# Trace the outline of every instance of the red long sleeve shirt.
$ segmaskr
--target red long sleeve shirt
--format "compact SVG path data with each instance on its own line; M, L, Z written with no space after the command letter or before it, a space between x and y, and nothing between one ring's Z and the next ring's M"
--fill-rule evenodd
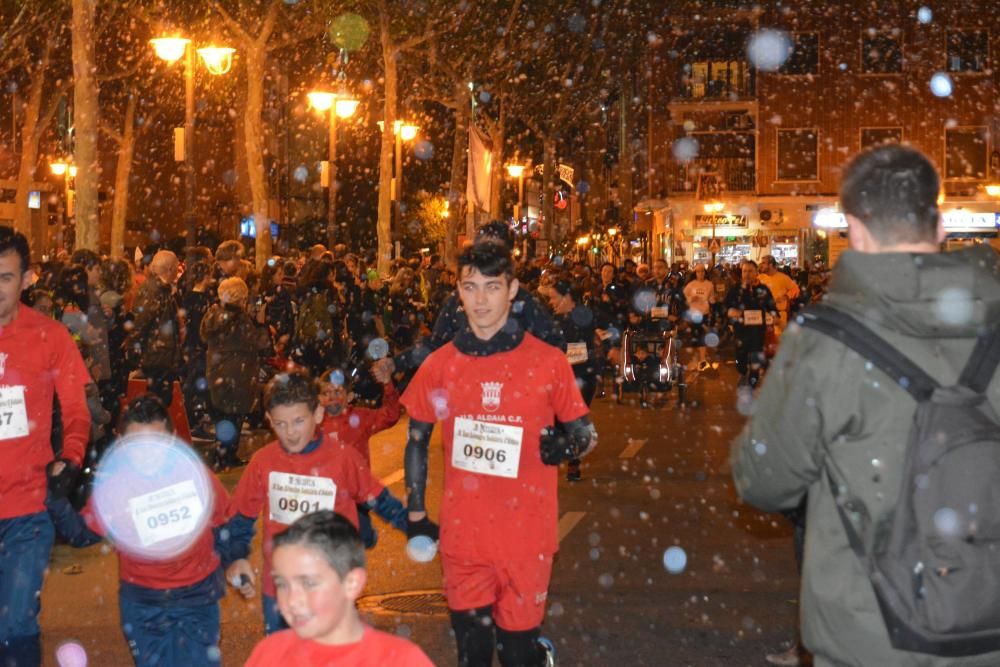
M325 415L321 427L322 431L330 440L356 449L366 461L370 462L369 440L374 434L392 427L399 421L401 414L400 396L392 383L386 383L383 388L382 406L377 409L350 406L337 416Z
M22 304L9 324L0 328L0 461L5 462L0 468L0 520L45 511L46 478L45 467L54 458L51 440L53 405L53 396L59 397L63 427L62 457L80 465L90 433L90 420L84 388L92 379L72 338L65 327Z

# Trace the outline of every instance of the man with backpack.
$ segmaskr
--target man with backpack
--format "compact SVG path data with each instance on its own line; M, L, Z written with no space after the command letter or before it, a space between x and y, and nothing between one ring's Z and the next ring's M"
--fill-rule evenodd
M984 245L947 253L939 252L944 232L937 207L940 179L927 157L912 149L890 144L860 154L844 170L841 194L851 248L838 259L824 304L808 309L791 321L749 421L732 446L733 478L743 500L765 511L791 511L807 498L800 618L803 643L814 655L816 665L998 665L1000 656L1000 551L994 548L1000 532L994 509L1000 490L1000 380L994 378L1000 355L1000 267L996 252Z

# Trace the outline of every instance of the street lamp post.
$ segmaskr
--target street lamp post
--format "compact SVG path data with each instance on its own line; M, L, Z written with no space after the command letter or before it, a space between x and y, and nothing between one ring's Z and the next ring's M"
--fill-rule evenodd
M196 168L194 162L195 145L194 140L195 109L194 88L194 54L189 39L178 37L163 37L150 40L156 55L170 65L184 57L185 95L185 118L180 151L175 137L175 160L184 162L184 207L185 227L189 243L195 243L196 227L195 202L196 184ZM212 74L219 75L228 72L231 67L234 49L226 47L212 47L198 48L198 52L207 68Z
M515 219L520 222L522 216L523 200L523 185L524 173L526 169L525 165L509 164L507 168L508 173L511 178L517 179L517 189L518 195L514 215Z
M402 214L401 206L402 176L403 165L402 160L402 142L414 139L419 131L419 127L396 119L393 130L395 140L394 153L395 162L394 167L394 177L392 181L391 191L393 204L394 218L393 229L397 237L401 234ZM397 239L395 246L395 258L400 256L400 243ZM381 131L385 122L379 121L378 125Z
M327 238L328 246L332 249L338 240L336 216L337 176L337 117L345 119L353 116L360 102L344 92L334 93L323 91L314 91L306 94L311 106L319 112L329 112L328 158L325 174L325 185L328 191L327 222Z
M73 194L73 181L77 172L77 167L67 161L62 160L58 160L50 164L50 168L53 174L63 178L64 188L64 195L61 207L61 217L57 235L57 247L65 247L63 242L65 236L66 230L70 225L74 215Z

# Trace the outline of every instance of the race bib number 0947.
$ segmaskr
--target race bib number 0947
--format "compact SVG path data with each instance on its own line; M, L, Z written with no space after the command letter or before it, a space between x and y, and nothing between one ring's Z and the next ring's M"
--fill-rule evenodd
M335 510L336 486L332 479L324 477L292 474L273 471L269 473L269 484L268 495L270 520L289 525L302 516L321 510Z
M26 436L29 432L26 405L24 393L25 386L1 386L0 391L0 440L9 439Z
M461 417L455 419L453 435L451 460L453 467L470 472L508 478L517 478L523 433L522 427L477 421Z

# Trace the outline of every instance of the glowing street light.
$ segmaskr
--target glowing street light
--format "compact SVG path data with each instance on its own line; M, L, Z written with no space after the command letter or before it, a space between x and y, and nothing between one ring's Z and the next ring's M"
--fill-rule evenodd
M196 231L195 203L194 122L195 107L194 94L194 58L189 39L175 36L156 38L149 40L157 56L170 65L184 57L185 95L185 120L182 134L178 143L175 130L175 160L185 163L183 170L185 185L185 224L188 238L193 241ZM198 53L209 72L215 75L224 74L230 70L235 48L210 46L198 49Z
M310 105L316 110L323 113L329 112L328 159L320 182L327 187L328 199L328 221L327 238L329 247L333 247L337 243L336 210L337 146L337 117L344 119L352 117L360 102L347 94L345 88L345 92L337 93L321 90L309 91L306 96Z
M996 198L1000 197L1000 184L989 184L985 186L985 191L988 196Z
M518 198L514 216L515 220L520 221L522 216L523 202L523 186L524 176L526 169L525 165L514 164L510 164L506 166L508 174L512 179L517 179L518 185Z
M414 139L419 131L419 126L395 119L393 126L393 132L395 139L394 151L395 161L394 176L391 189L393 204L395 227L398 231L401 223L402 157L402 142ZM385 131L385 121L376 121L381 133Z
M63 176L67 172L69 165L67 162L59 160L50 164L50 168L53 174L57 176Z

